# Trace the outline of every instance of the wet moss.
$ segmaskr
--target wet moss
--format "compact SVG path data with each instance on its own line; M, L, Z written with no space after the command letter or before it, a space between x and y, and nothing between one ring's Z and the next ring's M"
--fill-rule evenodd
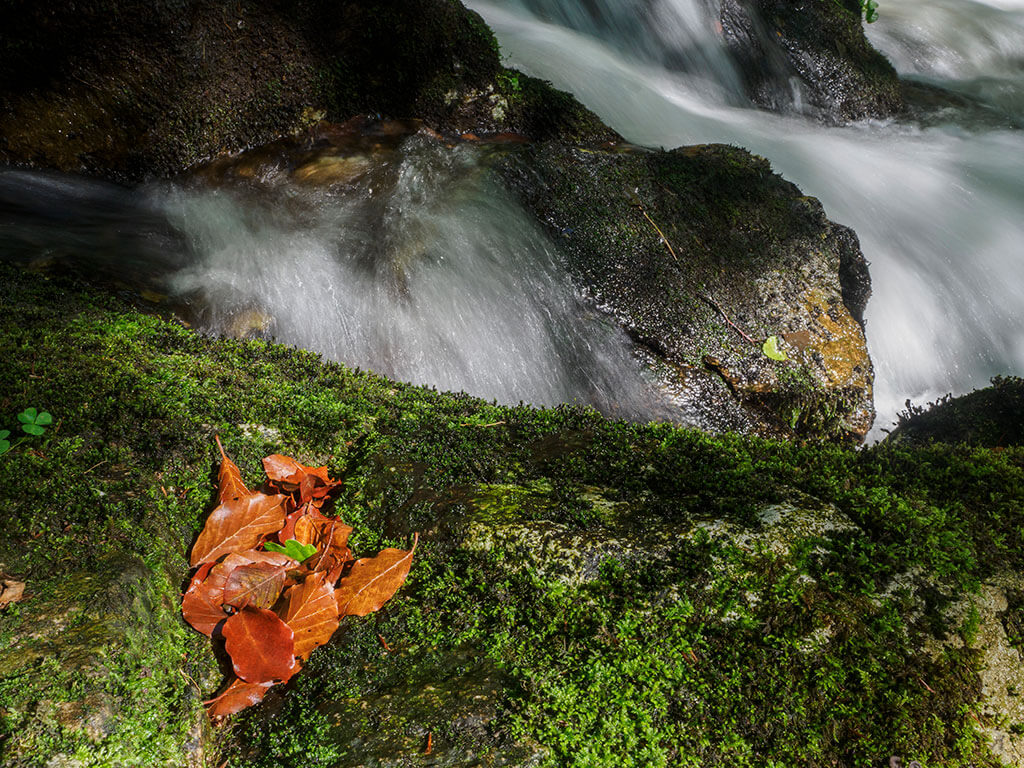
M797 444L606 420L591 410L510 408L390 382L272 344L207 339L66 279L48 279L0 265L0 414L31 405L49 410L57 422L43 438L0 458L0 480L8 522L0 548L4 574L27 581L32 596L0 615L0 716L4 764L35 765L59 753L102 765L188 763L191 742L211 760L256 766L409 765L421 760L428 733L442 765L872 765L896 755L934 766L996 765L981 729L996 716L981 710L980 653L948 644L966 625L945 606L1004 572L1024 569L1024 456L1018 447L997 452L960 445L881 445L857 452L840 446ZM328 464L346 482L335 507L359 532L352 545L359 555L422 534L408 585L380 613L346 623L294 681L224 730L220 746L194 729L200 703L220 679L207 642L182 624L175 610L187 551L213 500L218 432L251 482L269 449ZM60 634L26 631L60 612L71 631Z

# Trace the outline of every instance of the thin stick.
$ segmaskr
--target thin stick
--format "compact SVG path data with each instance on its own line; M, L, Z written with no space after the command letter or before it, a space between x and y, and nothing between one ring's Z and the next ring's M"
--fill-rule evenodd
M747 334L732 321L721 307L713 298L698 291L695 291L699 297L713 307L722 317L729 326L734 330L744 339L753 345L757 345L757 341L752 338ZM646 219L654 228L667 248L674 260L678 263L678 258L675 252L667 238L662 231L639 203L634 203Z

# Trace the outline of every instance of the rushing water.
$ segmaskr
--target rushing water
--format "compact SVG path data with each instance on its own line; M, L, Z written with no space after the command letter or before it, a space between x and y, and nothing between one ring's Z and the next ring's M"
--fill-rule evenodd
M166 303L203 331L236 336L259 335L317 351L331 358L396 378L513 403L555 404L578 401L620 417L685 419L648 378L621 328L582 300L560 266L555 249L532 217L520 209L484 168L485 150L466 144L451 148L432 138L412 135L381 143L295 157L283 150L210 168L186 184L165 183L134 190L72 177L17 171L0 172L0 257L62 263Z
M767 157L777 171L822 201L830 218L853 227L871 264L874 292L866 313L869 348L876 367L876 435L891 424L906 398L919 402L985 385L993 374L1024 373L1024 132L1014 126L1024 123L1024 4L1019 0L882 0L880 21L868 27L868 35L904 76L974 97L983 109L948 110L915 123L869 121L841 128L827 127L799 114L777 115L742 106L736 74L724 53L714 4L686 0L512 0L500 3L470 0L496 32L508 63L570 91L632 142L665 147L707 142L733 143Z
M576 294L546 236L481 169L486 150L406 135L343 148L334 155L240 161L183 184L159 184L136 190L49 174L0 171L0 256L70 262L113 283L160 294L201 329L216 333L268 335L392 377L512 402L586 402L618 415L701 422L694 414L675 413L645 377L625 336ZM496 31L509 63L571 91L629 140L654 147L725 141L768 157L775 169L823 202L830 217L855 229L871 265L875 293L867 311L868 340L876 371L877 437L907 400L922 401L984 385L991 375L1024 371L1024 130L1024 0L885 0L868 35L906 77L969 96L975 106L943 110L913 121L874 121L829 128L805 114L798 83L781 83L789 114L774 114L750 107L720 33L715 2L706 0L470 0Z

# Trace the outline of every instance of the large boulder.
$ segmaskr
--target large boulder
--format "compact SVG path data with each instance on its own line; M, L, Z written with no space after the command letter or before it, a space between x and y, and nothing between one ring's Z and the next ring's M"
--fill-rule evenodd
M866 264L853 231L828 221L819 202L772 172L768 161L732 146L705 145L658 152L629 148L605 151L546 144L514 154L505 164L505 176L528 208L533 209L565 251L567 267L582 289L626 329L693 422L711 429L733 429L770 435L861 440L873 422L872 370L861 322L871 286ZM771 336L785 360L772 359L763 347Z
M795 444L606 420L588 410L508 408L386 381L261 341L210 340L78 284L0 266L0 384L3 427L27 403L54 414L52 429L0 457L5 526L0 543L0 577L27 585L21 600L0 610L0 763L12 766L244 765L257 767L445 765L449 766L868 765L900 760L947 766L1021 764L1020 654L1024 596L1024 458L1019 447L994 452L947 445L850 447ZM218 433L251 485L267 453L285 451L344 480L333 509L359 532L349 541L358 556L421 534L409 581L382 611L346 622L293 681L216 733L205 724L201 701L215 692L220 676L213 647L176 615L189 549L214 500Z

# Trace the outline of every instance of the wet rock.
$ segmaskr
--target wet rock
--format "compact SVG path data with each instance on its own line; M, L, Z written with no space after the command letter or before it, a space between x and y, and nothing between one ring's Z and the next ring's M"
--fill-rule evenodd
M721 20L724 37L740 67L750 98L764 108L782 111L810 111L828 123L894 116L903 106L900 84L893 66L866 40L861 23L861 11L857 0L803 0L794 4L772 0L724 0L721 7Z
M173 175L204 160L300 132L324 120L340 122L359 114L422 119L438 130L520 132L539 139L558 134L574 140L604 140L617 136L570 96L554 90L549 84L503 69L493 35L478 15L449 0L346 2L301 1L282 14L273 2L248 3L229 8L211 0L183 4L174 0L137 4L111 0L45 8L20 3L0 6L0 27L6 31L0 49L0 162L85 173L122 181Z
M776 175L765 160L733 147L710 144L657 153L630 148L600 152L545 144L509 156L502 173L525 205L536 213L564 249L566 266L582 291L618 321L651 359L665 386L700 427L736 429L770 435L863 439L873 420L872 390L873 374L861 323L871 281L853 231L828 221L819 202ZM762 351L762 343L774 335L787 360L773 361Z

